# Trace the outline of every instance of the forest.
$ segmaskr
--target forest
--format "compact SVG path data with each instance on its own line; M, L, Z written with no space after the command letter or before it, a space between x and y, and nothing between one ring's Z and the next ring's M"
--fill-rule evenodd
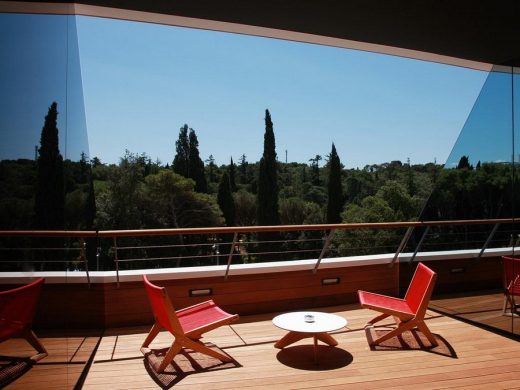
M211 155L204 161L199 157L197 133L186 124L172 138L172 161L165 163L153 159L146 154L126 151L117 164L104 164L100 158L81 154L79 161L63 160L58 148L57 107L53 103L45 119L37 160L0 160L0 230L37 229L78 230L100 230L275 225L469 219L510 218L520 205L513 186L513 168L512 164L471 162L470 156L463 156L455 169L446 169L435 163L418 164L396 161L347 170L340 160L349 158L337 152L333 143L327 156L310 156L308 162L282 162L277 158L274 131L269 111L266 109L263 157L260 161L250 162L243 153L235 163L231 156L228 164L217 165ZM404 231L373 230L360 229L338 232L331 250L336 255L394 252ZM284 233L275 237L291 245L291 239L316 237L316 250L322 246L320 233ZM458 228L452 227L447 237L435 242L438 249L447 244L451 247L460 241ZM465 231L465 238L468 243L490 230L489 226ZM274 237L256 237L260 241ZM414 236L412 244L420 238Z

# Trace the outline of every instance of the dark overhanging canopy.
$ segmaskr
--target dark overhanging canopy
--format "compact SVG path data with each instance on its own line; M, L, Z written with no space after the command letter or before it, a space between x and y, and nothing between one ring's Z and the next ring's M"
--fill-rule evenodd
M421 55L405 54L384 49L378 50L378 45L494 65L520 66L520 29L517 23L520 18L520 2L512 0L485 0L481 1L469 0L284 0L159 0L153 1L131 0L83 0L78 2L60 2L61 5L77 5L70 13L87 14L140 20L139 14L146 20L153 21L154 17L175 16L213 22L223 22L246 27L255 27L314 35L325 39L324 43L347 47L362 48L362 43L370 45L365 49L421 58ZM41 9L42 3L0 1L0 11L5 11L6 3L28 7L35 4ZM210 24L208 28L241 32L240 28L216 27ZM328 38L351 42L345 45L327 42ZM272 35L265 31L257 35L285 37L279 34ZM106 15L99 6L111 8ZM288 34L287 39L307 40L300 37L295 38ZM174 22L161 21L168 24L178 24ZM58 3L47 3L49 7Z

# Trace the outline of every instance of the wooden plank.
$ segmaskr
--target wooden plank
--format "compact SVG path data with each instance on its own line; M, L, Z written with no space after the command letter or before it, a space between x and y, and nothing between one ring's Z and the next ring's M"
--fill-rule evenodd
M451 347L456 355L452 357L426 350L373 350L369 347L363 327L376 313L360 308L355 304L316 309L335 313L348 319L347 328L333 334L340 344L334 349L320 345L320 366L314 365L312 347L310 340L303 340L281 352L273 346L286 332L272 325L272 319L277 313L242 316L240 322L208 332L202 341L213 343L234 358L238 364L236 367L214 371L201 371L182 377L173 387L183 389L249 389L284 388L407 389L469 388L486 389L514 388L520 381L520 344L516 341L429 310L426 317L428 325L434 334L440 335ZM150 389L159 387L146 369L139 348L150 328L140 327L106 329L84 383L84 389ZM40 338L51 354L8 387L16 389L31 388L69 389L74 387L98 340L96 335L76 332L64 337L54 332L43 332ZM480 301L484 308L491 306L501 295L474 295L468 297L458 296L452 297L459 310L465 306L478 310ZM26 356L31 354L31 349L24 340L14 339L0 344L0 354ZM153 349L168 347L172 341L172 335L162 331L152 345ZM445 296L438 304L449 305L450 299ZM390 319L382 324L392 324Z
M351 361L332 369L312 367L312 347L304 339L295 345L304 347L299 358L305 360L305 353L309 354L309 364L306 369L288 366L280 360L280 352L272 346L285 333L272 325L271 320L275 313L267 315L256 315L231 326L232 332L228 329L208 334L207 339L220 346L240 363L241 367L213 372L202 372L187 376L175 384L175 388L190 389L322 388L333 387L359 389L396 388L449 388L476 386L480 388L506 388L520 379L520 368L516 363L520 357L520 349L517 342L438 314L433 312L428 313L428 323L433 332L440 335L448 341L457 354L456 359L421 350L417 351L374 351L369 349L364 331L360 327L374 314L367 310L356 309L355 305L348 307L338 307L330 309L348 318L350 331L336 332L335 337L346 356L351 356ZM93 365L84 387L88 389L107 388L154 388L155 383L150 382L150 378L136 352L143 334L136 334L136 338L131 336L117 341L127 344L123 349L129 354L127 360L104 361ZM162 339L157 342L159 347L168 345L168 335L161 334ZM110 336L109 345L116 342L115 336ZM330 364L324 356L323 364Z

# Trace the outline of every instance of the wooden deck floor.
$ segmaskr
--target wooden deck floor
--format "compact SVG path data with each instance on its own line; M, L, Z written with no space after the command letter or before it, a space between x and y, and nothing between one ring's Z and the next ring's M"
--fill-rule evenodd
M477 323L508 332L513 332L520 335L520 317L506 316L502 315L504 294L500 291L482 291L480 292L453 294L443 297L438 297L430 302L430 308Z
M94 334L72 335L66 338L43 334L42 341L51 354L6 388L15 389L39 388L54 389L73 389L96 344L100 342L83 385L84 389L155 389L161 387L179 389L304 389L311 388L378 389L431 389L454 388L489 389L520 389L520 343L434 312L428 312L428 325L442 342L440 347L429 349L425 347L405 350L401 348L370 349L363 325L375 314L354 305L319 310L336 313L348 319L347 328L334 334L339 343L337 348L321 346L319 350L319 364L315 365L310 340L303 340L282 351L274 348L274 344L285 332L273 326L271 320L274 314L243 317L239 323L207 333L205 339L235 358L235 363L222 364L215 360L191 354L179 355L176 359L177 368L171 368L164 377L149 372L139 349L148 329L142 328L108 330L100 339ZM30 349L20 349L23 340L12 340L0 344L0 355L8 355L17 349L20 356ZM169 334L161 333L152 348L166 348L171 341Z

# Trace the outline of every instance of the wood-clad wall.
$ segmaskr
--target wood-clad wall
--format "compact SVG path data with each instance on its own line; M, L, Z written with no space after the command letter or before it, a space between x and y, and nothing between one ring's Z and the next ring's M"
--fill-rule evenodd
M350 267L321 269L315 274L310 270L230 276L227 281L222 277L217 277L156 280L155 284L166 287L174 305L178 309L209 299L213 300L227 311L244 315L269 312L298 310L357 302L357 290L362 289L397 296L404 293L415 267L403 264L390 267L386 264ZM43 328L107 328L151 324L153 320L148 301L142 282L121 282L120 287L113 283L87 285L83 284L45 284L34 325ZM434 261L425 263L439 273L438 281L434 293L500 287L502 274L499 258L493 259L479 260ZM208 297L189 297L192 289L212 289L212 295ZM339 278L340 284L322 285L322 279Z
M321 269L315 274L310 270L301 271L230 276L227 280L222 277L195 278L164 280L155 280L156 285L165 286L175 307L179 309L211 298L229 312L245 315L258 313L304 309L357 302L357 289L364 289L394 295L398 293L398 266L391 268L387 265L371 265L367 266ZM84 284L46 284L41 297L34 325L41 328L106 328L151 324L153 319L142 282L121 282L119 287L114 283L88 285ZM212 295L208 297L189 297L192 289L212 289ZM339 278L340 284L322 285L322 279Z
M503 273L501 257L487 257L483 259L455 259L448 261L424 261L425 264L438 274L437 282L434 290L434 294L447 293L462 291L473 291L493 289L497 289L502 287ZM416 263L409 265L406 263L401 263L400 268L400 278L401 294L404 295L415 270Z

